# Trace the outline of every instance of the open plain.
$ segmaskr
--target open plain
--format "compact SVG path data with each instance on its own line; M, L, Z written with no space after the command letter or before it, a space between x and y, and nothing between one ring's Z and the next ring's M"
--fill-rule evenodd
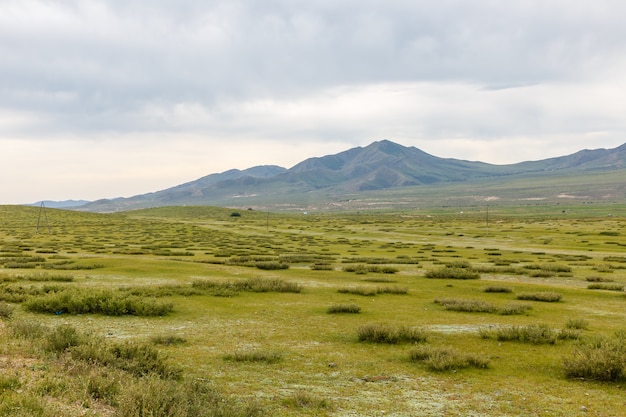
M169 207L103 214L0 205L0 414L22 416L399 416L622 416L626 407L626 238L626 206L613 204L531 205L515 207L480 207L387 211L282 213L207 207Z

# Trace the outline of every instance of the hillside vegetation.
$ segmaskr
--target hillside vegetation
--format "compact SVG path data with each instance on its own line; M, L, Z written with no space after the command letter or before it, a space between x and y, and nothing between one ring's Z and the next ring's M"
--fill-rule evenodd
M626 377L626 241L626 206L617 204L522 205L477 207L295 214L209 207L169 207L105 214L48 209L44 220L36 207L0 206L0 415L55 417L74 415L101 416L437 416L446 415L523 416L622 415Z

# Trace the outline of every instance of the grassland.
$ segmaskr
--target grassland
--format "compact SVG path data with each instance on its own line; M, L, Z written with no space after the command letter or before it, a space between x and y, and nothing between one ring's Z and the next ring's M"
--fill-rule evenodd
M334 416L525 416L623 416L626 375L626 350L619 332L626 329L626 239L626 206L589 204L490 208L488 222L483 208L375 212L290 214L202 207L172 207L108 214L47 210L49 228L35 230L39 209L0 205L0 414L26 416ZM590 363L605 347L618 368L576 372L581 362Z

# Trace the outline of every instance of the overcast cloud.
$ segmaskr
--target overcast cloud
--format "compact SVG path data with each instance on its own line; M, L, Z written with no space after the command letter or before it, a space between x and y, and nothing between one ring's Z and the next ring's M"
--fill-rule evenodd
M626 142L626 3L620 0L569 1L411 0L318 0L309 2L290 0L188 0L0 0L0 203L21 203L49 199L92 199L134 195L166 188L212 173L264 164L290 167L308 157L330 154L385 138L439 156L503 164L570 154L584 148L612 148Z

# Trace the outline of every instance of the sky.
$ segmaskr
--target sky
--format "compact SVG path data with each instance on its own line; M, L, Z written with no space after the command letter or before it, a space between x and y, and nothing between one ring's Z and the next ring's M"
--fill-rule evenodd
M626 2L619 0L312 0L0 0L0 204L17 204L48 200L85 199L124 197L165 189L209 174L261 165L277 165L289 168L307 158L333 154L384 139L420 149L435 156L501 164L563 156L583 149L614 148L626 142Z

